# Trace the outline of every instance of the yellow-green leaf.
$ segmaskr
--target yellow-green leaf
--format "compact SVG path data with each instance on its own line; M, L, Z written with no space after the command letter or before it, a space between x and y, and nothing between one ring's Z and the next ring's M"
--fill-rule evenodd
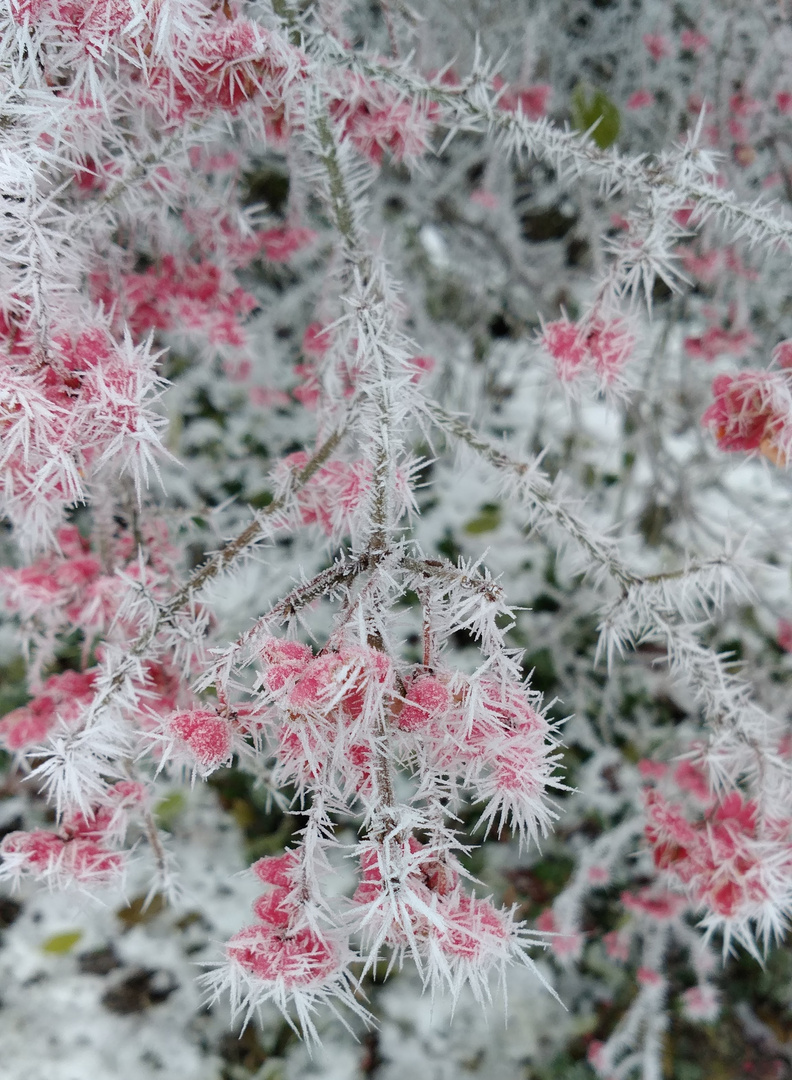
M614 143L619 135L621 120L618 108L601 89L595 89L590 98L583 84L579 83L575 88L572 95L571 106L572 121L575 128L581 131L588 131L596 122L596 126L591 135L599 149L606 149Z
M46 939L41 946L41 950L46 953L53 954L68 954L83 937L83 933L80 929L56 934Z
M255 822L255 810L247 800L240 798L236 798L232 800L231 809L231 813L238 826L243 830L248 828Z
M137 925L149 923L159 915L167 906L166 898L161 893L156 893L150 898L145 894L141 894L132 899L127 906L116 911L117 916L128 930Z
M495 504L486 504L480 508L478 515L465 524L464 531L469 534L474 535L491 531L497 529L501 522L501 507Z
M184 796L180 791L176 790L169 793L155 805L154 812L161 826L167 829L171 828L186 806L186 800Z

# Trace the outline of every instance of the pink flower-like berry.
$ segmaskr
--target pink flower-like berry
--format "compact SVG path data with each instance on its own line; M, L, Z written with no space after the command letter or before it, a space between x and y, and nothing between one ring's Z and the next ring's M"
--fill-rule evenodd
M246 927L227 941L226 952L229 960L260 981L279 984L287 993L296 989L304 990L323 985L339 971L342 961L339 951L332 940L307 927L288 934L279 926L262 923Z
M198 765L207 768L218 766L230 758L232 742L232 732L229 723L215 713L203 710L194 710L176 714L167 721L167 731L181 743Z
M632 353L636 341L622 320L594 317L579 324L563 319L546 324L539 342L554 360L558 377L567 383L585 370L593 372L602 383L609 384L616 380Z
M723 374L716 377L712 386L714 400L702 417L702 425L712 428L720 449L727 451L758 451L774 463L781 465L786 463L792 431L790 426L792 399L786 380L782 375L771 372L744 371L734 375Z
M426 726L431 720L440 716L448 709L450 702L450 694L447 686L434 676L424 675L415 679L410 686L406 696L406 701L398 715L398 726L404 731L416 731Z

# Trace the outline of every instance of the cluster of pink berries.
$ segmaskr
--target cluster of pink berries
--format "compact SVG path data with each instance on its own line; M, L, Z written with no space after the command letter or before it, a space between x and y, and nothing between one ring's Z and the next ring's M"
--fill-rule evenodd
M192 262L165 255L159 264L140 273L114 275L112 281L109 276L97 273L92 280L93 297L119 319L138 340L153 332L180 330L200 335L216 346L225 344L239 346L247 342L241 323L257 305L255 299L211 261Z
M260 859L251 868L258 878L272 888L256 901L253 910L259 922L242 930L226 943L228 959L258 981L282 985L286 993L324 985L340 972L347 958L348 950L341 948L338 937L317 931L304 923L299 902L294 894L300 890L295 880L299 867L299 855L290 850L282 855Z
M29 565L18 568L5 567L0 570L0 595L7 611L21 615L30 622L45 624L51 633L82 631L87 645L106 632L116 617L125 593L113 569L122 568L129 579L145 585L156 596L173 573L178 556L160 522L152 521L141 525L141 534L147 545L148 559L142 567L137 558L135 539L127 530L108 537L105 566L92 550L90 542L75 526L62 526L56 533L57 548L41 556Z
M585 372L592 373L605 385L615 383L632 354L635 344L635 339L622 319L606 319L594 316L578 324L564 318L545 325L539 342L553 359L558 377L565 382L569 382Z
M370 462L363 460L351 462L335 459L318 469L296 496L302 523L306 525L316 524L327 536L337 538L357 533L357 518L366 511L372 488L372 468ZM284 483L288 475L304 468L311 456L302 450L283 457L278 464L275 476ZM398 503L399 516L411 505L409 484L403 473L398 472L393 494Z
M0 322L0 420L3 511L21 526L41 530L39 518L57 521L66 507L84 496L84 478L123 451L129 467L144 472L157 440L161 420L148 409L159 387L153 361L145 346L134 349L129 341L119 346L101 324L72 333L61 331L52 335L45 355L35 337L9 316Z
M792 821L771 821L760 818L756 803L734 791L719 799L709 796L702 802L703 793L697 785L686 787L694 805L689 809L670 803L659 790L650 787L646 792L646 820L645 835L651 849L655 866L662 875L682 888L693 903L712 915L717 925L732 924L737 934L753 919L767 935L769 913L785 908L792 865Z
M81 717L83 711L93 699L98 669L90 669L82 672L69 671L53 675L46 679L40 690L28 704L8 712L0 721L0 743L11 751L19 751L44 742L48 735L60 723L70 726Z
M382 650L344 641L316 656L304 645L270 637L260 647L264 668L260 682L274 708L276 755L284 778L305 788L331 784L346 798L353 793L364 796L370 791L372 763L381 734L372 719L378 717L407 760L418 751L426 775L446 775L455 786L473 791L484 804L483 822L500 828L507 822L524 838L544 832L554 816L546 801L547 787L560 786L554 778L555 759L552 728L521 685L490 677L474 678L446 671L430 672L422 667L400 674Z
M786 373L746 370L735 375L721 374L714 379L712 388L714 400L702 416L702 424L712 429L720 449L727 451L759 452L775 464L786 465L792 443L792 385Z
M409 954L429 980L439 975L453 992L465 981L475 986L482 973L506 962L515 946L515 927L510 910L495 907L490 900L472 897L461 890L459 867L447 850L441 854L410 836L406 841L364 845L361 857L361 879L353 898L353 924L360 933L369 956L376 958L385 945L400 959Z
M348 139L357 150L375 164L380 164L386 151L396 160L416 158L422 156L428 148L431 131L440 114L437 106L430 102L419 104L399 96L393 89L382 83L350 72L345 72L336 93L329 99L329 111L344 138Z
M747 328L735 329L726 329L712 325L701 335L687 337L684 342L685 350L691 357L711 362L721 355L728 355L738 359L744 358L757 343L755 335Z
M51 887L87 886L100 887L111 883L123 872L127 855L120 848L134 813L144 807L149 796L144 784L134 781L120 781L107 789L103 802L92 806L86 813L74 811L65 815L57 831L35 830L30 832L18 831L7 834L0 843L0 878L16 882L25 873L47 883Z
M260 880L272 887L253 904L257 922L243 929L225 944L230 971L225 978L233 996L241 998L244 987L259 1001L269 997L281 1001L287 994L297 1001L309 995L343 987L348 977L348 962L355 957L349 938L358 938L368 959L363 970L375 963L384 946L390 949L398 962L410 955L427 981L438 979L456 993L465 981L482 994L492 967L502 970L520 947L520 931L509 910L496 908L490 900L472 897L460 890L459 869L446 851L441 856L411 837L407 839L364 843L360 854L361 880L346 912L333 929L321 928L311 916L310 894L303 883L301 855L297 850L259 860L251 869Z

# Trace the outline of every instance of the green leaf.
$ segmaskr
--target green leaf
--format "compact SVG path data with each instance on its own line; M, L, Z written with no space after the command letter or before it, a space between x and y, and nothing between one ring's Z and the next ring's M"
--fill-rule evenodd
M41 946L41 951L46 953L62 955L68 954L83 937L83 932L80 930L75 930L53 935L45 940Z
M500 506L496 504L484 504L480 509L479 514L464 525L464 531L469 534L475 535L495 530L500 525L502 516Z
M171 792L158 802L154 808L154 812L162 828L171 829L176 820L186 807L186 799L180 791L176 790Z
M270 491L264 490L250 496L248 500L249 505L254 509L263 509L271 504L274 496Z
M579 82L572 94L571 107L572 121L575 128L580 131L587 131L596 123L596 127L590 135L598 147L603 150L613 145L619 135L621 120L618 108L602 90L595 89L590 99L583 84Z

